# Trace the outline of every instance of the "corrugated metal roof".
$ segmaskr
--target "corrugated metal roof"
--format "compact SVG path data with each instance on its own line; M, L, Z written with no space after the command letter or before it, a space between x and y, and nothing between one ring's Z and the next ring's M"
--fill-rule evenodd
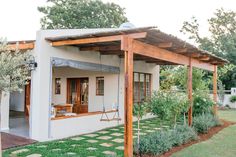
M224 59L214 55L211 53L207 51L202 50L191 44L170 34L165 33L153 26L149 27L129 28L108 28L102 29L104 28L98 29L91 29L91 31L87 29L86 29L85 33L83 33L83 29L81 29L80 33L75 35L63 36L52 37L48 37L45 39L51 42L68 40L85 39L83 38L100 37L118 35L124 35L134 33L143 32L147 32L147 37L145 38L139 39L140 41L153 45L157 45L158 43L169 42L173 43L173 47L168 49L171 50L169 51L175 52L175 50L182 48L187 48L187 52L181 53L184 55L188 55L192 53L198 53L205 56L209 56L211 61L217 61L223 64L228 62L228 61Z

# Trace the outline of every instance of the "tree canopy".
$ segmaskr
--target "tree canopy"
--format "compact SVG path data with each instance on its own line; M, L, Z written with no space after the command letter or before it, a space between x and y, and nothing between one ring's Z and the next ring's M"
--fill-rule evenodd
M217 9L213 17L212 16L209 20L208 19L210 36L208 37L204 37L200 36L199 31L199 26L197 18L193 17L190 21L185 21L181 30L184 34L188 35L189 39L191 39L198 43L200 48L211 52L216 55L227 59L231 64L219 69L219 73L222 72L224 73L220 75L220 79L223 83L225 85L226 89L229 89L236 86L236 74L235 76L236 70L236 35L236 12L232 11L225 11L225 10L221 8L222 9Z
M7 92L17 91L21 91L25 84L27 84L27 80L30 79L30 75L29 70L30 70L29 65L29 59L31 58L31 54L30 56L29 52L23 53L18 50L14 51L15 52L10 51L7 47L7 42L2 40L0 40L0 74L1 72L0 79L0 92L4 91Z
M41 18L41 25L43 29L68 29L91 28L110 28L119 27L123 23L128 21L126 17L125 18L125 13L124 8L122 8L118 5L114 3L104 3L100 0L48 0L48 6L38 7L38 11L46 15Z

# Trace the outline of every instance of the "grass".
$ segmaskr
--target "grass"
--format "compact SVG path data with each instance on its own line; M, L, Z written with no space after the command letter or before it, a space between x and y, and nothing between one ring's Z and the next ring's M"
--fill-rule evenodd
M183 150L172 155L171 157L220 157L235 157L236 155L236 135L235 137L236 129L236 125L234 125L224 129L210 139L206 141L196 144L193 145L184 149ZM227 110L223 111L219 111L219 118L227 120L236 122L236 110Z
M233 109L229 110L220 110L219 113L219 117L222 119L233 122L236 122L236 110L231 110Z
M124 130L123 126L117 126L117 127L106 129L90 134L82 135L75 137L68 138L60 140L53 141L47 142L42 142L27 146L23 147L19 147L14 149L5 150L3 156L8 157L12 155L12 153L18 150L22 150L26 149L26 151L17 153L17 156L22 157L26 157L33 154L40 154L44 157L64 157L71 156L82 157L91 156L102 157L107 156L103 153L108 151L113 153L117 156L123 156L123 136ZM172 124L168 122L162 122L162 125L160 125L160 120L156 118L151 118L153 119L144 120L140 122L141 128L141 134L147 134L156 130L159 128L165 129ZM137 128L137 122L133 123L134 129L134 141L136 137ZM107 137L110 139L101 139L101 137ZM108 144L112 146L102 146L104 144ZM96 141L89 141L94 140Z

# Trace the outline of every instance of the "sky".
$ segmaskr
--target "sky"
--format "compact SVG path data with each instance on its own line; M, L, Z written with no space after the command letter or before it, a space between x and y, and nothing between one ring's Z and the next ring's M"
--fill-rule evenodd
M169 34L172 34L186 40L186 36L185 36L179 32L184 21L190 20L193 15L199 20L200 26L200 34L203 36L209 36L207 19L213 16L216 9L223 8L227 10L231 10L236 11L236 0L101 0L107 2L113 2L121 6L126 9L126 15L131 23L138 27L145 26L157 26L160 30ZM36 35L36 31L40 29L40 19L43 15L37 11L37 7L40 6L46 5L46 0L0 0L0 37L6 37L8 41L22 40L26 40L35 39Z

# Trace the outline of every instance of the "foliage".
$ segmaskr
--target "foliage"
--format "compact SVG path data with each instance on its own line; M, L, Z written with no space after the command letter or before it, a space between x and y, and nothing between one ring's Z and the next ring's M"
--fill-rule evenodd
M161 84L161 89L165 90L169 90L174 86L178 88L176 89L182 90L186 90L187 88L187 67L181 66L180 66L173 68L169 68L162 70L160 75L161 75L160 79L161 81L160 86ZM206 75L206 74L207 73L202 70L195 68L193 68L193 71L192 76L193 74L192 86L193 90L204 90L208 89L209 86L212 81L211 80L211 76Z
M137 143L134 144L134 149L136 152L138 151L140 155L148 154L153 155L159 155L171 149L172 147L180 145L188 142L197 139L197 136L194 130L191 128L187 126L178 126L173 130L165 130L152 133L145 136L141 137L139 151L137 149Z
M214 54L227 59L232 64L225 66L227 67L220 67L219 70L219 78L225 86L226 89L230 89L232 87L236 86L236 74L235 76L236 70L235 66L236 64L236 46L235 48L236 42L236 12L232 11L225 11L225 10L221 8L222 9L217 9L213 17L208 20L209 24L209 30L211 35L208 37L201 37L199 33L199 25L197 20L194 16L190 21L185 21L181 30L184 34L188 35L189 39L192 39L199 44L199 47L203 49L211 52ZM220 74L222 72L225 74Z
M159 92L154 92L154 93L151 99L150 104L151 112L155 115L156 115L161 119L171 119L176 125L176 120L179 115L183 112L185 112L188 110L189 104L186 94L169 91L157 91Z
M43 29L67 29L90 28L111 28L120 26L121 23L127 22L127 18L125 16L124 8L122 8L118 5L114 3L104 3L100 0L48 0L48 5L43 7L38 7L38 11L46 15L41 19L41 25Z
M27 84L27 79L29 79L29 65L28 67L29 60L31 56L29 53L22 53L18 50L14 51L16 52L12 52L8 49L7 44L7 42L3 40L1 41L0 39L0 69L1 73L0 78L0 91L10 92L13 91L22 91L22 87L26 84Z
M214 104L213 100L210 98L209 93L200 91L196 91L195 93L194 91L193 98L193 116L202 115L200 114L207 113L205 114L209 113L212 113L212 109Z
M143 102L141 103L135 103L133 106L133 114L135 117L139 117L141 120L142 118L147 112L147 102Z
M134 104L133 109L133 114L136 118L137 116L138 121L138 125L137 136L138 136L137 141L139 145L140 137L140 119L142 119L142 118L146 113L147 115L147 102L141 102L143 103L138 103Z
M230 98L230 102L233 103L235 103L236 101L236 95L232 95Z
M215 126L217 126L221 125L221 124L218 118L215 116L211 114L201 114L203 115L199 115L193 118L193 127L197 133L208 133L209 129Z

